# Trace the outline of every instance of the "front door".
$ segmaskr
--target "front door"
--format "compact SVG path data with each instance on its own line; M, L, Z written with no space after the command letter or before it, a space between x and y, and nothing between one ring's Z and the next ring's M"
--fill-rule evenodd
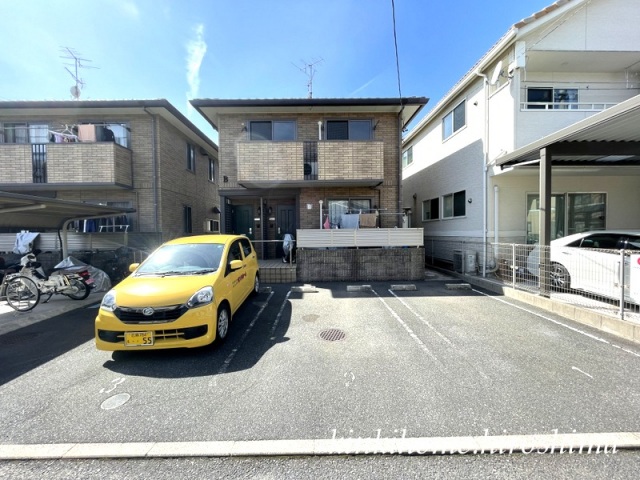
M234 233L236 234L245 235L253 240L255 233L253 223L253 207L250 205L236 205L234 208Z
M282 240L287 232L295 237L295 231L296 227L295 222L295 205L278 205L276 210L277 216L277 223L276 240ZM283 257L283 243L277 243L277 250L276 254L278 258Z

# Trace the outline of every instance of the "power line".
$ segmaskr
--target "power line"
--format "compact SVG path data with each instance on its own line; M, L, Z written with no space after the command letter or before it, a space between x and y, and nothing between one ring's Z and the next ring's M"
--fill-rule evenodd
M397 35L396 28L395 3L394 0L391 0L392 12L393 26L393 30L395 50L396 65L397 73L397 77L399 96L402 105L401 83L400 74L399 58L398 51Z

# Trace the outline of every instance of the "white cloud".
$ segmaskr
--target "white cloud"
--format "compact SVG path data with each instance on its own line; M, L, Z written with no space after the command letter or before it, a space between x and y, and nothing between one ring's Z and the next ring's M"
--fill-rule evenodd
M136 4L132 1L119 1L117 4L118 6L125 15L132 18L139 18L140 14L139 10Z
M200 83L200 68L207 50L207 45L204 39L204 24L197 24L194 29L194 37L189 40L186 46L187 54L186 62L187 70L187 80L189 88L187 95L187 99L195 98L198 94Z

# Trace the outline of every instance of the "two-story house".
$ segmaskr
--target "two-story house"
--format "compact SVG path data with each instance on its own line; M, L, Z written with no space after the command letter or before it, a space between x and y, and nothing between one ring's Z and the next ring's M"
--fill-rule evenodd
M576 232L608 228L640 228L640 211L630 206L640 204L640 155L637 111L640 88L640 9L636 3L625 0L561 0L515 24L468 72L405 137L403 149L403 205L412 210L412 226L424 226L425 244L447 241L541 243Z
M103 233L126 232L151 238L150 246L175 237L218 230L220 209L217 185L217 145L165 99L155 100L64 101L0 101L0 191L27 194L64 200L133 209L133 213L78 222L72 227L82 233Z
M401 131L428 101L425 97L405 98L339 99L199 99L190 101L219 133L220 163L220 189L223 231L246 234L258 242L278 242L286 233L295 234L296 229L353 228L345 222L354 213L370 215L367 219L368 226L390 228L402 225L402 199L400 190ZM263 248L266 259L276 253L275 248Z

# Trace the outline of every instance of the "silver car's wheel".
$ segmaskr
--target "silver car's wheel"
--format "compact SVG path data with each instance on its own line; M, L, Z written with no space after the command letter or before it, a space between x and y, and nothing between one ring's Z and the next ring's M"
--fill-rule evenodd
M228 333L231 315L230 317L229 308L225 305L220 307L218 311L216 327L216 342L221 343L226 339Z
M562 290L569 290L571 282L570 275L566 268L562 265L558 263L553 263L551 266L551 281L552 287Z

